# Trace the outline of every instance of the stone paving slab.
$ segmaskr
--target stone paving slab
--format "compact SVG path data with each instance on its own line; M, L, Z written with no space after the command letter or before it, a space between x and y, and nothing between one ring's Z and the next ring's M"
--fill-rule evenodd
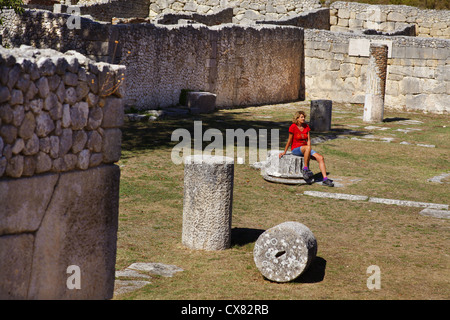
M448 210L449 205L441 204L430 203L411 201L401 200L389 199L370 197L368 202L387 204L412 207L420 207L436 209L444 210Z
M339 199L346 200L355 200L364 201L369 200L367 196L345 194L339 193L333 193L314 191L304 191L305 196L306 195L318 197L327 198Z
M389 199L373 197L370 197L362 195L354 195L338 193L333 193L314 191L304 191L304 195L326 198L342 199L347 200L352 200L367 201L375 203L404 206L413 207L419 207L428 209L433 210L444 211L444 213L449 209L449 205L432 203L421 202L402 200Z
M450 172L446 173L443 173L439 175L433 177L427 180L430 182L439 183L445 183L441 180L447 179L446 178L450 177Z
M450 211L446 210L442 210L427 208L426 208L419 212L421 215L434 217L441 218L450 219Z

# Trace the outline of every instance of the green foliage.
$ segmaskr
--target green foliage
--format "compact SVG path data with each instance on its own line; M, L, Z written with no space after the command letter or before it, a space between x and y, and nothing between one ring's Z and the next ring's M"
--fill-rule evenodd
M22 0L0 0L0 14L3 10L4 9L13 9L16 13L20 14L24 12ZM3 21L1 17L0 18L0 25L1 25Z

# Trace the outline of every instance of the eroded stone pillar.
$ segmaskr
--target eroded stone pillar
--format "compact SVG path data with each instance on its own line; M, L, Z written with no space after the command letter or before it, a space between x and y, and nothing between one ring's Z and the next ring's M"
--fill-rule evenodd
M384 107L385 88L387 73L387 68L388 46L380 44L371 44L370 47L369 61L366 82L366 91L364 107L363 122L383 122Z
M195 155L185 158L184 183L183 219L182 234L182 244L192 249L207 250L221 250L229 248L231 244L231 231L234 165L234 160L228 157Z
M289 282L299 277L309 266L316 256L317 252L317 242L314 235L308 227L298 222L289 221L280 224L269 229L259 236L255 244L253 255L256 266L264 277L270 280L278 282Z
M332 100L312 100L310 107L310 120L309 125L311 130L320 132L323 131L331 131L332 107Z

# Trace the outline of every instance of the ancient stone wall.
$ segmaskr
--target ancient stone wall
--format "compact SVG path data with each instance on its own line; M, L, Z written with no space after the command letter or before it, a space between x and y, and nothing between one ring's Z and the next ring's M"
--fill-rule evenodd
M385 43L389 47L387 72L385 106L394 109L420 110L430 112L441 113L450 112L448 88L450 84L450 73L449 54L450 40L400 36L394 37L337 32L322 30L305 30L305 87L307 99L329 99L337 102L364 103L366 80L370 43Z
M5 10L2 15L3 17L3 25L0 25L0 31L3 36L3 46L13 47L17 47L23 44L32 46L38 48L51 48L63 52L70 50L74 50L96 61L111 62L116 46L113 36L111 34L110 25L106 23L97 22L85 17L78 17L80 23L79 28L75 28L75 24L74 16L66 14L58 14L43 10L27 10L21 15L15 14L13 10Z
M257 20L275 20L291 16L309 10L322 7L319 0L243 0L143 0L137 1L115 0L83 0L76 3L81 7L82 14L89 14L98 20L107 21L111 21L112 16L125 18L136 12L134 17L143 17L144 13L152 19L159 18L160 15L170 13L182 13L187 14L191 13L206 14L211 14L226 8L233 8L234 17L232 23L242 24L252 23ZM132 3L135 7L131 10L128 3ZM144 8L145 2L147 3L146 12ZM136 7L142 5L142 10ZM121 16L124 14L128 16Z
M189 1L179 0L174 1L168 0L152 0L150 6L150 17L155 17L162 13L185 12L209 13L229 7L233 8L234 17L232 22L238 24L247 24L252 23L258 20L276 20L298 14L313 9L322 7L319 0L275 0L271 1L265 0L252 0L248 1L236 0L187 0Z
M96 22L81 16L79 29L68 29L67 22L70 16L43 11L26 11L23 20L12 12L7 13L13 18L5 19L3 43L13 47L22 43L39 47L56 49L62 51L75 50L98 60L110 61L127 66L127 80L126 103L141 108L167 107L178 104L181 89L202 90L217 94L216 106L232 106L292 101L298 99L303 91L301 76L303 56L303 30L295 27L261 26L250 26L246 27L232 24L209 27L202 25L175 25L169 26L150 24L120 24L114 25Z
M363 3L347 2L338 1L331 4L330 9L330 22L332 31L337 31L348 32L349 30L372 29L385 32L392 32L399 29L403 29L407 25L416 25L416 36L423 37L450 38L450 10L422 10L415 7L400 5L371 5Z
M69 1L70 3L55 5L54 13L68 13L68 5L72 11L74 9L79 10L79 15L90 15L96 20L108 22L111 22L113 17L130 18L145 18L149 16L149 6L150 0L135 0L131 1L125 0L111 0L89 1Z
M0 48L0 204L0 299L103 299L112 298L114 281L120 169L113 163L119 160L121 150L121 126L123 122L123 103L122 99L125 67L94 62L75 52L60 53L49 49L41 50L26 46L13 49ZM78 267L81 274L81 288L74 288L67 284L72 266Z
M196 25L166 27L153 25L117 25L119 43L123 43L122 58L127 68L127 103L139 108L148 107L165 107L178 104L181 89L199 90L211 92L217 95L216 106L223 107L292 101L298 99L303 89L300 81L303 55L303 29L291 27L261 26L244 27L230 24L211 27Z

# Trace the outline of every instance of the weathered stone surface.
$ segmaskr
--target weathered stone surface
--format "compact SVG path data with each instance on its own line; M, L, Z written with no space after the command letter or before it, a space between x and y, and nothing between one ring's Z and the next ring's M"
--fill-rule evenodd
M369 199L369 197L368 196L360 195L356 195L337 193L333 193L314 191L304 191L304 194L307 195L317 197L326 198L339 199L344 200L365 201Z
M209 113L214 111L216 106L216 95L212 93L206 92L187 92L187 106L190 110L190 112L194 114L203 113Z
M310 120L309 125L313 131L331 131L332 109L332 100L312 100L310 107Z
M230 247L231 241L232 202L233 192L234 168L234 160L228 157L212 156L194 156L185 158L184 182L182 244L192 249L207 250L223 250Z
M264 277L272 281L281 282L289 282L299 277L309 266L316 256L317 252L317 242L315 236L308 227L298 222L289 221L280 224L269 229L259 236L255 244L253 255L256 266Z
M450 211L448 210L443 210L428 208L426 208L420 211L420 213L421 215L439 218L450 219Z
M2 210L0 210L0 236L10 234L17 234L27 232L33 232L37 230L49 201L58 178L56 175L43 175L38 178L27 178L7 180L0 180L0 203L2 203Z
M75 154L83 150L86 144L88 137L85 131L83 130L79 130L73 132L72 152Z
M28 233L15 235L0 235L0 270L3 270L0 273L0 299L4 300L9 299L23 299L27 297L28 283L29 283L32 264L32 256L34 241L34 235Z
M76 171L59 174L55 173L14 180L0 180L0 198L3 208L0 212L0 266L2 271L0 275L0 298L5 299L111 299L113 294L117 235L119 183L120 170L117 166L109 165L89 169L85 171ZM66 284L68 277L67 268L72 265L79 266L81 271L81 290L69 290ZM24 199L23 194L28 194Z
M46 136L55 129L55 125L48 112L43 112L36 116L36 127L35 131L39 138L40 137L44 137Z
M303 179L303 176L300 169L303 169L303 157L296 156L289 152L287 152L280 160L279 155L283 150L278 150L274 151L270 150L272 151L268 151L268 155L267 160L263 168L261 169L263 174L275 177L284 178Z
M122 133L120 129L105 129L102 137L103 141L102 149L103 157L103 163L112 163L117 161L120 159L121 151L121 145Z
M79 130L86 126L88 121L89 111L89 107L87 103L85 102L79 102L77 103L71 107L70 112L71 116L72 128L74 130Z
M103 107L103 115L102 128L114 128L122 126L124 122L124 113L123 100L110 96L105 99L105 104Z
M36 121L34 116L32 112L26 112L24 116L24 118L18 132L18 134L21 138L26 139L30 139L32 136L34 132L36 125Z

